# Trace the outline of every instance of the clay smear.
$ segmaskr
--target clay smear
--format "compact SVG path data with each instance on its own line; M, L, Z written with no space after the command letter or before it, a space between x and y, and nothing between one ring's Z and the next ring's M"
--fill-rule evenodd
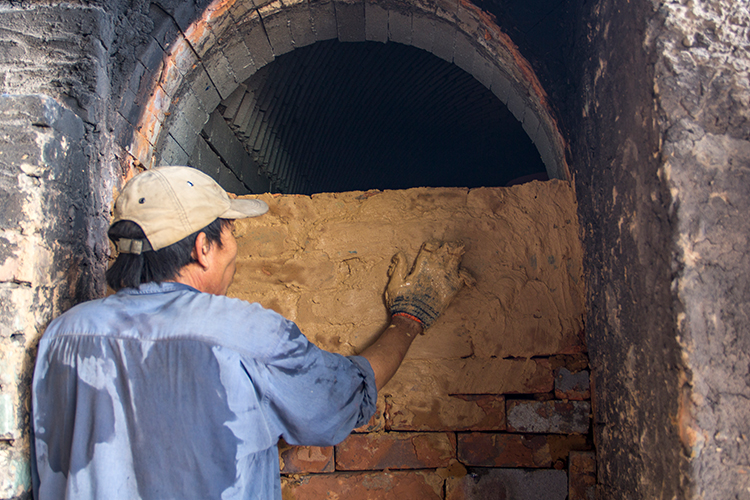
M464 288L427 334L415 341L402 368L382 392L406 428L428 429L459 417L469 423L486 416L476 398L462 397L467 395L547 392L552 390L552 370L545 356L582 352L584 288L582 276L582 256L573 190L567 182L552 180L505 188L421 188L399 191L376 191L327 194L259 196L271 206L268 215L240 221L235 225L239 251L236 277L228 294L270 307L296 322L309 339L325 349L344 354L356 354L372 342L388 322L383 296L392 256L401 250L411 262L426 239L461 240L466 245L463 266L476 278L476 285Z

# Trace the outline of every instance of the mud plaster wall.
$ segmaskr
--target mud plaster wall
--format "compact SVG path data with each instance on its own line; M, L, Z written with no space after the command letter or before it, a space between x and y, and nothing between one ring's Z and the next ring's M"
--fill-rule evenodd
M457 459L467 465L482 465L456 453L454 432L486 431L540 434L537 464L520 462L500 453L493 460L506 460L503 466L552 468L552 455L566 463L569 449L590 448L583 437L589 430L590 402L576 401L562 418L579 422L575 428L541 428L520 428L517 417L504 413L520 395L536 394L540 400L553 400L554 378L562 365L576 373L587 367L583 339L584 288L575 199L570 183L553 181L506 188L456 189L420 189L293 196L260 196L272 207L266 216L236 222L239 252L237 274L228 294L270 307L296 322L309 339L322 348L348 355L363 351L388 323L383 297L391 256L400 250L413 260L423 240L462 240L467 245L463 264L477 279L476 286L462 290L437 324L414 342L401 368L379 396L379 413L365 430L375 432L446 432L452 437L439 450L440 461L405 465L382 443L378 460L349 461L351 438L337 448L336 470L447 467ZM285 482L286 491L307 499L319 477ZM449 481L450 488L459 489L466 471ZM459 433L459 442L471 436ZM564 435L579 435L565 442ZM439 475L431 478L442 485Z
M580 29L581 98L576 115L570 117L571 145L586 255L589 348L596 389L595 436L597 440L600 494L604 498L750 498L748 470L748 366L750 355L748 324L747 205L749 156L748 10L746 1L625 2L603 1L587 7Z

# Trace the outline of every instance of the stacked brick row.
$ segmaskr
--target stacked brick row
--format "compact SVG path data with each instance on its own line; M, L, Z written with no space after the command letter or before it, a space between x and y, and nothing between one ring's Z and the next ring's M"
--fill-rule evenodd
M310 192L310 186L304 177L296 175L294 184L290 183L290 174L296 170L288 150L282 139L279 128L290 114L297 113L302 106L290 106L285 101L277 102L279 98L274 93L275 88L264 85L269 71L277 66L266 66L237 88L229 98L222 102L222 116L242 143L245 150L249 153L261 172L273 182L274 191L287 192ZM297 89L293 84L289 87L281 88L285 96ZM285 84L290 77L288 67L281 81ZM301 71L291 79L298 79Z
M554 399L546 400L551 394L537 394L535 399L518 399L500 396L475 396L487 413L484 425L469 426L459 425L444 429L399 425L388 404L371 421L337 446L324 448L282 446L280 456L284 490L289 498L325 498L325 491L334 491L346 498L411 499L444 499L449 500L490 498L583 500L591 497L595 480L595 457L588 437L590 416L590 399L588 370L582 370L574 374L564 367L559 367L555 381Z
M375 418L338 445L330 448L282 447L281 460L285 496L299 500L325 498L329 490L342 498L477 499L503 488L509 498L585 498L594 479L595 464L591 439L591 394L588 363L582 336L583 290L581 254L572 188L565 182L549 181L504 188L422 188L403 191L377 191L297 196L262 196L272 208L262 219L238 221L238 269L230 294L270 307L296 322L312 343L345 355L357 354L375 338L388 321L382 298L391 256L400 250L412 259L425 239L462 240L467 248L462 265L478 279L475 286L463 290L427 334L416 339L395 377L380 391Z

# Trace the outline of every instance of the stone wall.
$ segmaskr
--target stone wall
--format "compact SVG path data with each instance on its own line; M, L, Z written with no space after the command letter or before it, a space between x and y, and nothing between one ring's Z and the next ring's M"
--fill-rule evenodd
M119 180L120 163L112 152L112 134L107 125L110 85L108 49L114 48L111 13L94 5L52 4L1 6L0 11L0 192L1 213L0 238L0 454L0 498L30 498L29 443L29 388L37 342L49 320L74 304L104 294L103 275L110 249L106 237L113 191Z
M400 370L380 393L376 417L335 448L284 447L281 452L285 494L292 498L322 498L329 489L343 496L377 498L483 498L487 492L504 490L509 498L539 498L534 492L546 491L546 498L567 498L568 472L573 473L572 486L594 477L569 468L570 453L592 451L590 438L590 388L583 335L584 287L575 198L570 183L549 180L508 188L460 189L456 188L358 192L304 196L261 196L271 205L269 215L236 223L239 252L237 274L228 294L265 305L296 321L304 333L320 347L347 355L362 352L388 323L383 298L391 256L400 250L413 260L423 240L464 240L467 250L462 264L478 279L476 285L463 290L434 327L414 342ZM570 499L585 498L585 486L572 489ZM576 455L593 466L593 453Z
M720 0L654 5L660 20L651 27L656 33L655 89L659 128L663 138L659 174L670 190L673 225L672 289L675 296L675 325L685 367L685 376L679 418L681 438L690 456L690 473L694 479L694 498L750 498L750 363L750 251L748 247L750 233L749 202L750 182L750 10L747 3Z
M581 20L577 59L583 70L580 105L568 121L586 256L586 273L589 283L587 334L597 397L595 420L600 495L605 498L748 498L748 363L748 274L746 242L750 228L743 214L749 187L748 63L748 10L745 1L616 2L604 1L591 5Z
M684 376L677 337L672 289L672 233L669 190L658 173L660 140L653 98L653 68L655 57L643 36L653 14L645 2L602 1L593 6L589 13L590 27L583 28L581 44L588 49L581 55L583 67L581 102L574 118L571 155L576 165L576 189L579 194L579 212L586 255L586 276L588 283L587 336L597 401L594 416L595 436L598 453L598 478L600 498L612 499L651 498L684 498L681 481L686 477L686 460L675 421L679 411L680 387Z
M29 389L37 343L42 332L51 319L76 303L102 294L102 274L109 249L103 238L108 218L101 217L102 211L107 214L109 201L96 182L99 174L91 172L86 150L84 123L81 118L51 99L43 96L5 96L0 97L0 198L2 202L0 233L0 357L0 462L3 472L0 478L0 498L12 498L27 493L30 485L29 468Z

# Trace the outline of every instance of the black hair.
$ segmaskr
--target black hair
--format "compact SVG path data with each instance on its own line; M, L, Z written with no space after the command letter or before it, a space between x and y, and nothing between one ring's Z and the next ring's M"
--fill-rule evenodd
M120 253L114 262L106 272L106 282L113 290L117 291L123 288L136 288L143 283L154 282L160 283L164 281L173 280L178 277L182 268L191 263L198 262L192 257L192 253L198 233L204 232L209 245L217 244L222 249L221 233L224 227L230 225L232 221L225 219L216 219L211 224L173 244L158 250L145 251L140 254ZM109 227L108 236L115 244L120 238L139 239L145 239L145 234L139 225L131 221L120 221Z

